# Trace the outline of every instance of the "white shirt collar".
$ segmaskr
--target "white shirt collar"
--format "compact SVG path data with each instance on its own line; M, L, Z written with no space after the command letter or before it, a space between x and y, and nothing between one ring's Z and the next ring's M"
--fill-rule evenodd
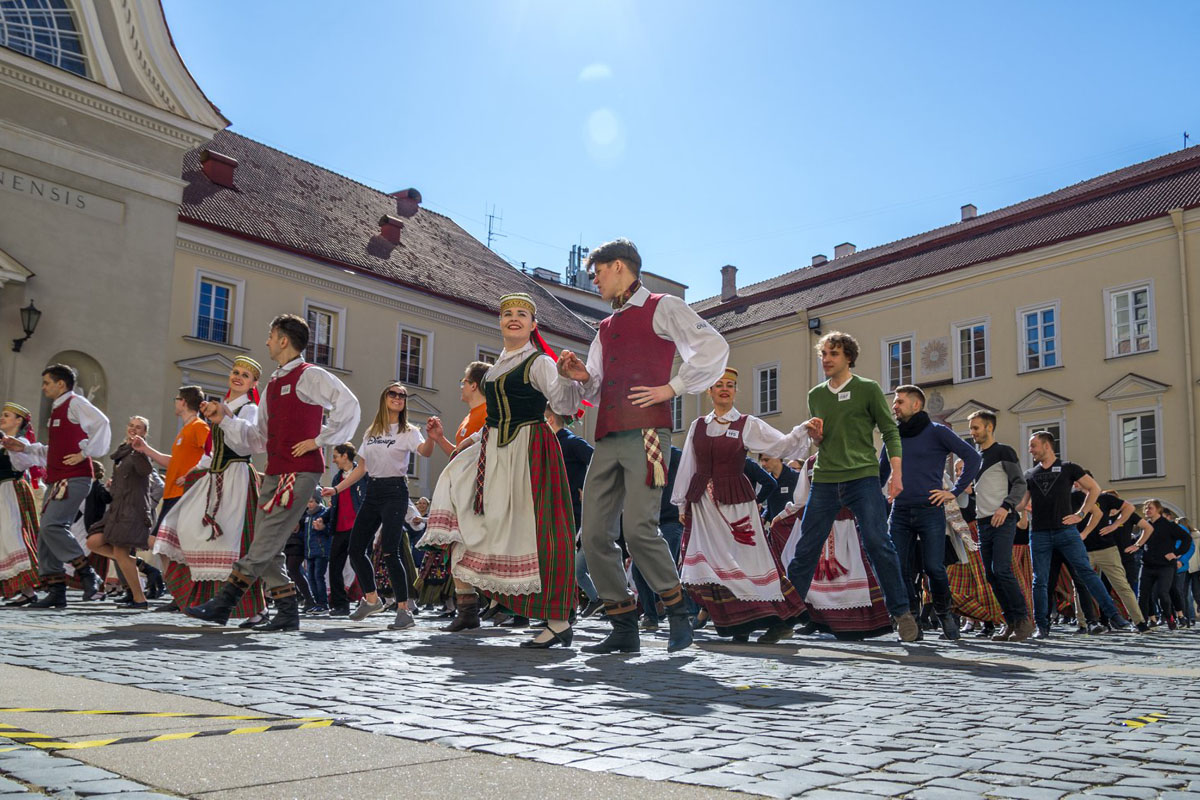
M288 373L303 363L304 363L303 356L297 356L296 358L281 366L274 370L272 374L272 378L278 377Z
M534 349L533 341L529 341L522 347L514 351L504 350L498 359L497 363L525 356Z
M75 393L73 390L69 390L61 395L52 402L52 410L56 409L69 400Z
M831 380L826 382L827 388L832 392L836 394L846 387L854 377L852 373L849 378L839 386L834 386Z
M616 309L613 313L618 313L625 308L631 306L639 307L645 304L651 294L644 284L639 287L621 307L620 309Z
M250 398L249 393L247 393L227 402L226 405L229 410L235 413L240 408L250 402Z
M725 422L732 423L737 421L742 416L735 406L721 418ZM717 418L715 410L708 413L705 417L705 423L711 423Z

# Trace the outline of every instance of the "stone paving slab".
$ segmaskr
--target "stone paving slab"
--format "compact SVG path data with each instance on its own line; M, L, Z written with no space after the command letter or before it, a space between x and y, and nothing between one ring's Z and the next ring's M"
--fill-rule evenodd
M781 797L806 793L981 796L990 793L1036 797L1110 789L1129 793L1187 791L1200 779L1200 753L1179 746L1200 734L1199 636L1193 631L1093 637L1058 634L1046 643L928 642L911 645L885 640L853 643L824 638L791 640L774 647L706 642L677 655L665 654L664 637L644 637L641 655L589 657L576 650L519 650L520 632L491 630L453 636L436 631L437 620L420 618L416 630L389 633L375 617L360 623L324 619L306 620L303 632L273 636L227 631L176 618L147 620L74 607L65 613L0 612L1 661L272 713L345 715L361 730L459 752L507 756L548 766L565 764L576 774L714 787ZM577 647L603 636L604 623L587 620L576 629ZM1118 723L1154 711L1167 711L1169 718L1135 730ZM1132 777L1162 781L1156 784L1124 783Z

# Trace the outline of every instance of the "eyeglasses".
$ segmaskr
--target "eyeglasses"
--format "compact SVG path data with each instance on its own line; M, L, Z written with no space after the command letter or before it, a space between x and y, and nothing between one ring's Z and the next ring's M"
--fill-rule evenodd
M408 394L407 393L391 390L386 392L386 397L396 399L407 398Z

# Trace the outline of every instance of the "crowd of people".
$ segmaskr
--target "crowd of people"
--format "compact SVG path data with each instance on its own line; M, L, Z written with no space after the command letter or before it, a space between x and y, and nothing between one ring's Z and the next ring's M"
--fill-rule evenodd
M150 421L135 415L115 449L107 417L75 389L75 371L57 363L42 372L42 392L50 402L47 443L36 442L30 410L7 402L0 417L0 592L14 608L64 609L69 586L95 601L120 591L122 609L150 610L150 599L169 592L171 600L153 610L262 631L298 630L305 615L358 621L388 611L392 630L412 629L420 616L445 619L440 629L453 634L491 624L531 628L525 648L571 647L577 621L603 613L609 632L586 653L631 653L666 620L668 651L684 649L709 624L718 637L765 643L822 631L850 640L894 633L908 643L935 631L949 641L970 633L1006 642L1048 638L1055 622L1087 634L1193 625L1200 593L1200 533L1154 498L1135 508L1077 464L1058 458L1053 435L1039 430L1027 442L1033 469L1023 470L1014 447L996 442L997 417L982 409L970 417L971 444L928 416L921 387L901 385L889 401L879 384L854 373L859 344L848 333L826 333L816 347L826 380L807 395L811 418L785 432L737 409L738 376L723 338L678 297L651 293L640 282L641 258L631 242L619 238L590 251L587 271L612 308L583 360L567 349L555 355L539 334L535 299L521 292L500 297L499 330L504 349L494 363L467 364L460 386L467 414L451 436L437 416L419 427L408 420L408 387L389 381L360 437L360 401L335 375L303 359L310 332L304 319L287 313L272 319L265 348L275 365L260 396L263 367L249 356L235 358L223 398L183 385L174 400L180 428L168 453L148 445ZM713 410L692 423L680 448L671 446L671 398L704 392ZM429 498L410 498L408 477L437 448L450 457ZM593 443L571 431L585 412L597 416ZM261 475L251 459L266 454ZM327 481L325 452L336 470Z

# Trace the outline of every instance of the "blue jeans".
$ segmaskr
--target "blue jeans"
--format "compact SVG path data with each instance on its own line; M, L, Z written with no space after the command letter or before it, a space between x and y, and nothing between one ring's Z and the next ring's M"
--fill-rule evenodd
M579 587L584 593L590 602L595 602L599 600L599 595L589 574L585 550L581 548L576 551L575 568L576 581Z
M657 596L647 583L639 570L635 561L632 570L632 574L641 607L645 616L651 619L658 619L656 607ZM683 525L679 522L670 522L659 526L659 533L667 543L673 560L678 563L680 549L683 532ZM685 598L690 602L690 595L685 592Z
M1099 605L1102 619L1108 620L1115 616L1119 616L1119 612L1099 577L1092 568L1085 547L1077 529L1072 526L1054 529L1031 531L1029 536L1033 571L1033 594L1036 625L1042 629L1048 629L1050 624L1049 609L1049 577L1052 552L1057 550L1072 568L1075 575Z
M945 511L941 507L926 505L906 505L894 504L888 522L888 530L900 560L904 583L907 590L910 611L921 607L915 586L915 566L913 562L914 539L919 539L919 549L923 570L928 577L935 611L939 614L950 612L952 605L952 600L947 572L945 567L946 521Z
M895 618L910 612L907 594L895 545L887 532L886 507L878 477L868 477L840 483L813 483L802 520L802 534L794 557L787 569L788 577L802 598L806 597L817 567L823 547L830 534L837 514L844 505L855 515L867 556L883 593L889 613Z
M329 558L323 557L311 557L306 560L310 588L316 605L321 606L328 606L327 586L325 577L329 562Z

